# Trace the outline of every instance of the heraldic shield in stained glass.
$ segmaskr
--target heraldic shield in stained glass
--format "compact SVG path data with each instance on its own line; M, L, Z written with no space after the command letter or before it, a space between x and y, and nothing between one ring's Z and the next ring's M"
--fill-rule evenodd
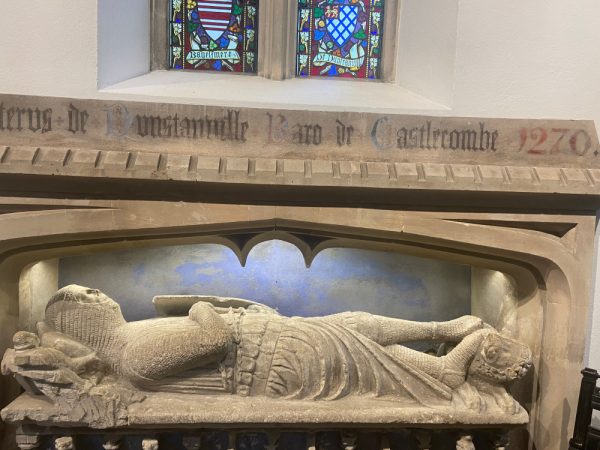
M299 0L298 5L297 75L303 77L321 76L351 78L380 79L381 53L383 29L384 0Z
M170 67L174 69L185 69L255 73L257 65L258 21L258 0L170 0Z

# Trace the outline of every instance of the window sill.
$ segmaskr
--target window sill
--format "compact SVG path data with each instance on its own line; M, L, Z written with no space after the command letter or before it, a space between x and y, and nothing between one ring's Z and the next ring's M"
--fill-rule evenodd
M320 79L291 79L283 81L275 81L253 76L182 72L161 70L148 73L110 86L99 91L102 97L117 99L211 105L218 106L237 106L280 109L311 109L323 111L343 111L391 113L427 113L449 111L448 107L430 100L396 84L386 83Z

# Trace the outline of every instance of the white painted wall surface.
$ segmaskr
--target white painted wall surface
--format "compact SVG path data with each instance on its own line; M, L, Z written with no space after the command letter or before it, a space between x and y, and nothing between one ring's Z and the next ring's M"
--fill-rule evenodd
M453 90L457 40L458 32L457 21L459 9L459 0L404 0L401 7L399 38L400 43L397 72L399 83L414 92L420 94L445 105L451 105L453 101Z
M50 1L34 0L26 5L21 2L1 1L0 6L0 93L85 97L96 91L97 79L97 25L96 2L89 0L54 0Z
M415 113L424 111L460 116L594 119L600 126L600 3L596 0L527 0L404 0L403 31L412 35L402 41L398 52L407 66L398 70L401 85L390 87L389 96L357 101L352 98L354 90L341 83L338 92L347 92L348 97L331 102L331 95L316 100L308 106L326 109L363 110L377 108ZM276 107L290 106L280 92L289 86L291 97L304 89L297 81L279 82L245 81L243 76L223 81L206 75L190 81L187 74L157 74L139 77L100 91L97 86L103 87L143 73L148 66L149 0L32 0L26 4L4 1L0 3L0 92L5 93L88 98L120 98L207 103L232 102L237 92L252 91L245 104L261 99L261 104ZM596 300L589 352L590 365L600 368L600 276L596 276ZM223 92L206 99L206 79L211 79L212 92ZM323 84L308 82L315 93L323 92ZM246 89L243 83L258 84L260 89Z
M567 2L560 0L498 1L486 0L404 0L402 22L413 37L402 41L398 51L406 67L399 70L400 85L395 90L411 90L425 98L419 104L410 93L398 97L406 105L398 104L398 109L439 109L439 114L520 117L589 118L600 122L600 51L600 4L595 0ZM149 66L148 34L149 30L148 0L56 0L50 1L34 0L25 7L20 2L1 2L0 9L0 92L92 98L152 96L158 101L166 101L165 84L177 85L177 77L167 81L147 79L143 89L119 89L99 91L98 84L103 87L143 73ZM198 86L189 86L187 102L202 101ZM235 92L246 77L236 77L222 85ZM281 86L289 82L271 82L275 87L264 87L280 97ZM350 109L372 108L372 104L357 101ZM327 98L322 105L335 107ZM144 78L129 86L144 84ZM293 90L298 83L292 81L288 83ZM346 106L338 96L337 105ZM346 86L337 89L352 93ZM180 90L173 97L184 96ZM350 83L338 82L340 86Z
M97 84L99 89L145 73L150 69L150 12L148 0L99 0L98 5L98 77Z

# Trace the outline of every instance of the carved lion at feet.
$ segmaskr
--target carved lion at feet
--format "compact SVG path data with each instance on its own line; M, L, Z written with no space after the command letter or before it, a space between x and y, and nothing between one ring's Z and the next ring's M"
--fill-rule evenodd
M512 415L519 411L520 405L506 390L507 384L523 377L527 374L532 364L532 357L530 349L525 345L515 340L489 329L477 331L484 336L479 347L472 360L467 373L467 381L456 391L468 408L483 412L488 408L481 394L486 394L493 399L502 410Z

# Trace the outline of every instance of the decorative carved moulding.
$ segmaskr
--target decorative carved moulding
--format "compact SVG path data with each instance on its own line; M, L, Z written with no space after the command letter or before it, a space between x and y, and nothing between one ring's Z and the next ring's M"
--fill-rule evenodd
M594 196L600 193L600 147L593 121L529 120L432 117L420 116L230 108L149 103L86 100L0 95L0 174L17 174L91 179L177 181L195 186L204 184L336 188L345 187L415 191L434 191L562 194Z

